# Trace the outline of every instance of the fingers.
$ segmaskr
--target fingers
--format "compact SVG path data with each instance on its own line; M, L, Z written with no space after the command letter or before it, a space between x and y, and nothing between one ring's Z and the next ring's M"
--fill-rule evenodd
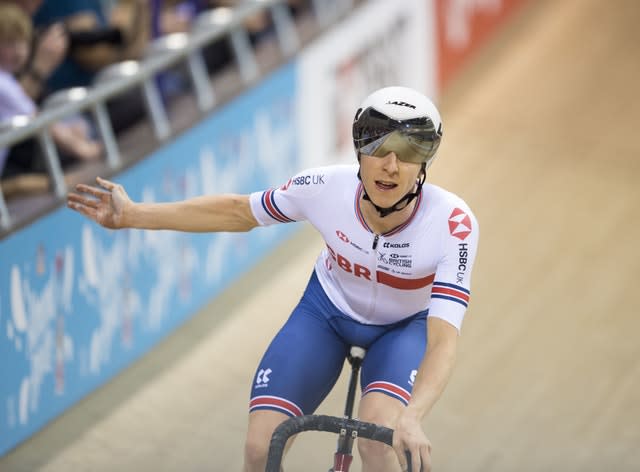
M73 193L70 193L67 198L68 203L71 203L75 205L81 206L85 206L93 208L98 208L98 200Z
M405 449L402 454L397 454L399 462L402 472L412 472L413 465L414 461L413 462L411 453L409 449ZM397 449L396 452L397 453Z
M430 446L421 448L417 448L411 451L407 448L402 455L398 457L402 472L431 472L431 461Z
M405 452L407 459L407 466L406 470L409 472L422 472L423 468L422 467L422 462L420 454L418 449L412 451L407 450Z
M409 472L413 472L414 461L412 459L411 451L407 450L405 452L406 460L406 464L403 470Z
M68 207L91 219L97 221L97 207L89 204L86 204L80 201L69 198L67 204Z
M419 468L415 469L416 471L425 472L431 472L431 444L427 443L426 445L423 444L420 448L418 456L421 462Z
M92 186L82 184L78 184L75 188L78 193L69 193L67 197L67 206L92 219L96 220L97 216L97 213L100 203L109 201L110 193Z
M110 197L110 192L106 192L100 189L93 186L82 184L78 184L75 188L77 192L83 193L85 194L89 194L103 201L104 201Z
M420 470L422 472L431 472L432 469L431 464L431 458L429 454L427 457L422 459L422 464Z
M119 185L112 182L108 180L104 179L100 177L96 177L96 180L100 186L110 191L112 191Z

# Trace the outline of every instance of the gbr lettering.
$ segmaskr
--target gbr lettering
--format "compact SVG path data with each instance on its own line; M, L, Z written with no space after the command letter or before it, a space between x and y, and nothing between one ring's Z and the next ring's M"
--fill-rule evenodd
M327 245L328 250L331 257L337 264L340 268L347 272L352 274L357 277L362 277L366 279L371 281L371 271L367 268L357 263L353 264L350 261L340 254L336 253L331 247Z

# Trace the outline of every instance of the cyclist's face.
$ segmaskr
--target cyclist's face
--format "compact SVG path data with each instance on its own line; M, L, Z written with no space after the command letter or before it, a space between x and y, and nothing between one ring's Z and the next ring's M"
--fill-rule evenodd
M405 195L414 189L421 169L421 164L401 161L394 152L390 152L383 157L378 157L365 155L361 155L360 160L360 171L362 180L368 195L376 205L383 207L389 207L393 205Z

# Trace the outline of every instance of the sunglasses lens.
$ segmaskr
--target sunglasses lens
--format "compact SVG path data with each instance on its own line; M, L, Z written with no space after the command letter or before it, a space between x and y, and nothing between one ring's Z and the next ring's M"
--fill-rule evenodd
M392 119L372 108L368 108L358 116L354 125L354 141L358 150L362 154L378 157L384 157L390 152L394 152L401 161L414 163L428 163L434 156L440 142L441 133L435 129L432 122L426 117L400 121Z
M428 161L434 156L437 145L434 150L433 142L424 142L412 136L403 134L397 131L393 131L360 148L360 153L371 156L383 158L393 151L400 161L420 164Z

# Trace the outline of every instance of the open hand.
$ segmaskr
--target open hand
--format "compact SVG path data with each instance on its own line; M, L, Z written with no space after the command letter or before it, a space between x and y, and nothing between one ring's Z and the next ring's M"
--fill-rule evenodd
M76 191L69 194L67 198L67 203L68 207L95 221L106 228L115 229L127 227L125 223L125 216L126 212L133 204L122 185L97 177L96 180L100 187L81 184L76 185Z

